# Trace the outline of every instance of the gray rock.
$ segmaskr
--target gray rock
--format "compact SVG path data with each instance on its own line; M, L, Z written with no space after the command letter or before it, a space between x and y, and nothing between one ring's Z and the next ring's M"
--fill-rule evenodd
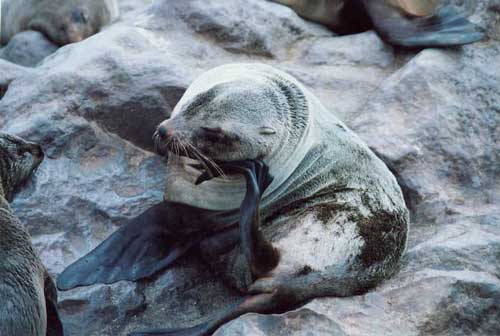
M231 321L219 329L214 336L223 335L243 336L247 335L262 336L272 335L281 336L323 335L330 335L341 336L348 335L340 328L338 324L328 317L313 310L306 308L300 308L300 309L279 315L270 315L248 314L238 319Z
M34 67L45 58L49 55L55 52L58 48L58 46L54 44L38 31L25 31L15 35L3 49L0 55L0 58L4 59L13 63L29 67Z
M4 60L0 59L0 99L3 97L12 81L23 76L29 75L33 72L31 69L20 66ZM0 114L0 120L4 117Z
M231 62L265 62L293 74L310 88L323 103L351 126L394 171L405 192L413 222L408 250L398 274L368 294L347 298L318 298L294 311L275 315L247 314L223 326L216 335L500 335L500 275L499 154L498 147L500 96L500 17L496 1L458 2L476 22L489 30L485 41L461 48L439 50L407 51L386 45L373 31L340 38L321 26L304 21L288 8L262 0L176 1L123 0L121 19L87 40L60 48L33 70L0 60L0 129L43 143L48 158L14 201L15 212L28 227L45 264L54 275L93 248L128 219L135 216L162 199L164 163L151 152L151 135L157 123L167 117L190 82L198 75L214 66ZM146 328L188 326L233 302L238 295L227 288L193 253L149 281L83 288L60 294L60 307L67 335L124 335L129 331Z

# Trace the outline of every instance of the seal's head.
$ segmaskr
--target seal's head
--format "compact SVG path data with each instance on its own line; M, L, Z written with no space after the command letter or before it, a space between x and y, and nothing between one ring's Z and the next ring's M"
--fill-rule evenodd
M276 82L263 77L252 80L246 79L217 84L207 90L196 95L177 108L170 118L159 125L154 136L155 144L158 152L164 155L169 152L186 156L199 160L205 158L218 162L222 162L251 159L263 159L267 161L276 153L280 151L289 139L294 138L293 134L294 128L289 125L295 124L297 115L293 114L288 101L290 97Z
M29 23L27 28L41 32L48 38L58 45L65 45L71 43L79 42L90 36L99 32L100 28L111 20L113 16L106 4L104 0L87 0L89 1L75 0L70 1L64 0L45 0L40 3L38 10Z
M26 181L30 175L39 165L42 162L44 155L43 151L40 145L30 142L25 141L18 137L0 132L0 176L5 197L8 201L12 198L14 190L20 185Z
M223 174L219 168L218 163L259 159L265 163L274 179L272 183L266 190L263 200L284 182L301 162L309 147L308 137L311 121L308 111L309 101L304 88L292 77L278 70L264 64L229 64L212 69L205 73L192 83L174 109L170 118L159 125L154 135L155 148L157 152L168 157L165 200L192 205L200 208L216 210L229 210L238 208L245 193L245 179L237 174L229 176ZM197 178L204 172L214 176L222 175L222 178L214 178L200 185L196 184Z

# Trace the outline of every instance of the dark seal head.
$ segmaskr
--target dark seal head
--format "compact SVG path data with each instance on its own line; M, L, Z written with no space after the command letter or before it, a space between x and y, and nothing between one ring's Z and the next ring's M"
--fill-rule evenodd
M33 171L37 168L44 158L44 154L40 145L26 141L18 137L8 134L0 132L0 177L2 182L4 195L7 200L11 199L16 188L25 182Z
M27 180L30 175L39 165L43 159L43 152L40 146L11 135L0 133L0 274L0 297L2 302L0 306L0 335L63 336L63 327L57 311L57 292L53 281L37 254L32 244L30 235L8 204L7 199L11 199L15 189Z
M78 1L52 0L44 6L39 8L39 10L28 25L28 29L37 30L41 32L58 45L65 45L71 43L79 42L88 37L97 33L106 24L117 16L114 10L107 5L107 1L100 0L86 1Z
M4 0L2 7L3 17L1 39L1 43L6 44L16 34L22 31L31 30L42 32L49 39L56 44L60 46L81 41L86 38L100 31L103 26L116 19L119 15L118 4L116 0Z

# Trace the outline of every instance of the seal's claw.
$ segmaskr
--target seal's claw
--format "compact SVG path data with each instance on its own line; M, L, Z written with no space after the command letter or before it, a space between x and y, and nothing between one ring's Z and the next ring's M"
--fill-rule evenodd
M195 185L199 185L204 182L207 181L211 180L213 177L206 171L205 171L201 174L200 174L195 182Z
M202 165L198 163L189 163L191 164L187 164L191 167L198 170L203 170L205 167Z

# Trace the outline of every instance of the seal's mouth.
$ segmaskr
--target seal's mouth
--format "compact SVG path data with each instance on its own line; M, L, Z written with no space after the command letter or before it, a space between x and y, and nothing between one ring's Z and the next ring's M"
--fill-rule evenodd
M157 129L153 135L154 149L156 153L167 158L172 155L176 158L182 158L180 157L188 158L188 165L197 170L201 173L206 172L211 179L217 176L224 178L226 177L219 165L216 161L201 153L193 144L186 140L182 140L175 136L169 137L168 141L163 141Z

